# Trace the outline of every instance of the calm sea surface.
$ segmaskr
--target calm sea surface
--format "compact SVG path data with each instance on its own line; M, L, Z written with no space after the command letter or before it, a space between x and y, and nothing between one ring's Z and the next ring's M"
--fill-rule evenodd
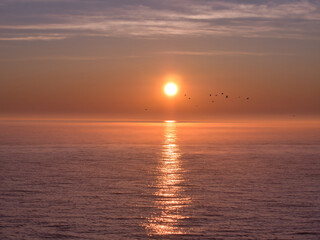
M134 123L11 121L0 121L0 239L320 239L320 125L315 123L236 124L208 123Z

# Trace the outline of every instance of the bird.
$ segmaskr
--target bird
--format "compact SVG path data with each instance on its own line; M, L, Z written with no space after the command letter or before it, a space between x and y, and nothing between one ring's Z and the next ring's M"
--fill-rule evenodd
M222 91L221 95L225 94L223 93Z
M249 100L249 97L247 97L246 100Z
M189 101L191 99L189 96Z
M226 95L226 98L228 98L228 95Z
M209 94L209 96L212 96L212 94Z

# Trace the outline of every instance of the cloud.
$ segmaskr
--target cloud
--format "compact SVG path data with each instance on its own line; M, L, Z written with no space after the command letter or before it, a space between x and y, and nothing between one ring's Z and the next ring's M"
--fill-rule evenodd
M261 38L267 37L272 38L319 39L320 31L320 3L313 1L266 1L262 3L239 3L239 1L224 1L192 0L178 1L174 0L152 1L133 1L129 4L113 1L100 1L94 0L90 2L83 0L71 0L64 2L25 0L6 0L2 9L7 7L10 11L5 11L2 17L4 24L0 25L0 40L57 40L77 36L153 37L184 36L233 36ZM19 9L23 13L17 18L12 19L15 7L22 2L31 4L29 10ZM58 14L53 14L49 7L57 9ZM49 33L59 35L50 37ZM27 11L37 11L32 14ZM3 36L10 33L10 37Z
M201 6L195 4L188 7L190 10L190 14L186 18L193 19L203 20L216 19L238 19L249 18L272 19L293 19L300 18L298 19L320 20L319 10L319 6L315 5L308 1L293 1L285 3L281 3L281 1L274 2L270 1L264 1L267 3L261 4L248 4L231 2L221 2L210 2L206 5L199 5Z
M12 58L0 59L1 62L6 62L29 61L104 61L120 59L133 59L138 58L141 56L131 55L127 55L123 56L104 57L94 56L55 56L41 57L37 57L17 58Z
M165 52L160 52L157 54L176 55L181 55L200 56L267 56L280 55L284 55L289 56L293 54L280 53L266 52L258 52L238 51L163 51Z
M39 35L27 34L22 35L21 34L17 35L16 35L0 37L0 41L32 41L37 40L44 41L57 40L61 40L67 38L67 36L59 34L43 34Z
M248 56L259 57L279 55L286 56L291 56L294 54L288 53L261 52L239 51L182 51L172 50L174 51L150 52L144 55L132 55L112 56L108 57L102 56L67 56L69 55L61 56L50 56L34 57L30 57L10 58L0 59L1 62L9 62L14 61L12 62L23 61L104 61L115 60L134 59L148 57L156 55L172 55L195 56L201 56L205 57L218 56Z

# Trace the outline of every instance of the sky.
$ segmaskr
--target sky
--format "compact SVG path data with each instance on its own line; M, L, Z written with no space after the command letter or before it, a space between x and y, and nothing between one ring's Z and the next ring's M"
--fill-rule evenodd
M137 119L163 119L171 117L185 119L213 119L217 116L230 115L270 115L301 116L320 115L320 0L248 0L244 1L210 0L59 0L0 0L0 116L74 116ZM179 86L179 93L173 97L166 96L163 92L164 83L174 80ZM210 94L220 93L219 97L209 98ZM221 96L221 92L229 96L228 100Z

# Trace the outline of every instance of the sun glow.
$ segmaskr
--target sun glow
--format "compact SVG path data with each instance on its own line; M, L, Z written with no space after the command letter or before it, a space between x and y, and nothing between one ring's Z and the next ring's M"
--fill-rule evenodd
M172 96L176 94L178 90L178 88L176 84L172 83L169 83L165 85L164 90L167 95Z

